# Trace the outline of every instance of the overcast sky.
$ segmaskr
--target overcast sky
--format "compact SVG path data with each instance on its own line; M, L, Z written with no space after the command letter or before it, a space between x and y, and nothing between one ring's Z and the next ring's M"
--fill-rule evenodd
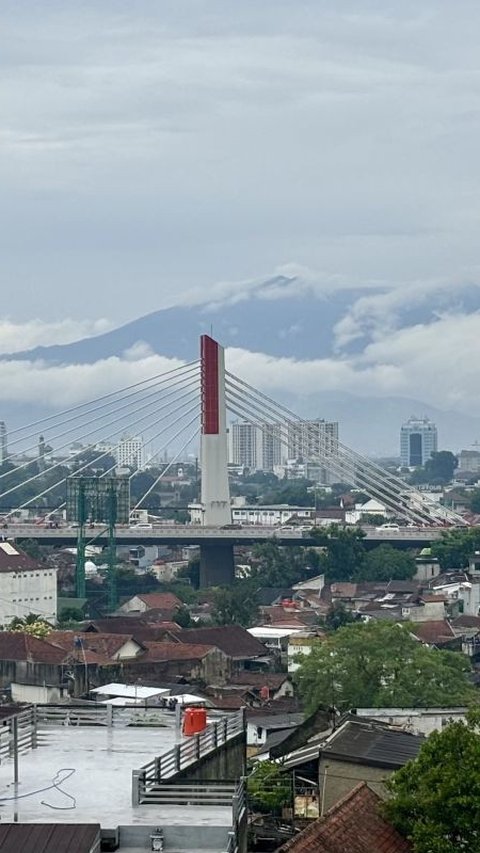
M478 138L480 97L480 5L476 0L368 1L356 0L148 0L2 0L1 27L1 228L3 311L14 319L105 318L116 323L174 301L189 288L269 274L279 265L293 263L363 283L400 284L417 280L477 275L479 204Z
M207 297L219 284L261 279L281 270L303 268L319 282L394 288L400 295L431 287L479 281L480 4L475 0L174 0L5 0L1 3L0 176L1 313L0 348L78 338L183 299ZM466 339L478 348L480 325L477 316L429 326L427 334L377 335L359 361L342 359L341 353L313 367L307 381L351 390L407 393L426 359L433 363L418 392L439 405L444 389L431 390L439 367L437 347L447 340L456 348ZM465 403L472 380L472 355L465 354ZM350 335L353 317L339 331L339 343ZM458 379L445 345L445 361Z

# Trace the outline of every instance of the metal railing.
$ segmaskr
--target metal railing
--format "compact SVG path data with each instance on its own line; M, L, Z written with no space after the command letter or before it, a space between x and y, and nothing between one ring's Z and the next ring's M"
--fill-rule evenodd
M242 833L242 823L244 824L243 831L246 832L246 823L247 797L246 784L243 778L238 785L232 800L232 829L229 834L229 840L226 853L238 853L239 847L239 840Z
M35 708L31 707L16 715L16 732L15 734L13 718L6 721L0 730L0 764L12 757L16 747L18 754L23 754L38 746L38 738Z
M70 726L108 726L108 711L107 706L101 705L49 704L42 705L38 704L36 708L37 719L39 724Z
M219 747L243 733L245 728L244 713L241 711L236 714L226 716L219 720L209 724L201 733L194 735L187 740L174 746L170 751L156 757L139 769L132 772L132 802L134 806L149 802L159 803L164 801L162 797L167 795L167 782L170 789L168 802L175 802L172 798L175 778L179 772L191 766ZM201 791L205 791L205 803L212 800L211 794L207 792L205 782L190 787L198 789L195 800L199 804ZM178 785L178 787L184 790L184 786Z
M116 706L91 703L85 703L79 704L69 703L67 704L48 704L35 706L38 721L44 729L56 725L78 727L78 726L121 727L133 725L165 725L165 716L162 708L153 705L145 707L139 706Z

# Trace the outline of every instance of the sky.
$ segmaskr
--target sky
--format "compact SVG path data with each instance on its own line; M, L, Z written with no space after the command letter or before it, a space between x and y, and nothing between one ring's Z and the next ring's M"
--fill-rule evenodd
M446 399L466 406L479 361L480 319L476 313L453 312L402 330L386 321L384 289L391 292L389 308L423 293L480 282L479 248L480 6L475 0L338 0L63 0L3 0L1 12L2 85L0 89L0 224L1 268L0 351L10 352L40 343L63 342L103 331L166 305L228 297L278 272L301 269L316 288L371 287L373 299L353 308L337 332L337 351L319 365L265 365L265 356L239 352L231 357L265 382L298 382L300 374L310 382L366 393L405 393L425 366L417 396L437 405ZM362 324L371 330L363 351L353 357L343 349ZM448 378L439 386L438 375L443 366Z

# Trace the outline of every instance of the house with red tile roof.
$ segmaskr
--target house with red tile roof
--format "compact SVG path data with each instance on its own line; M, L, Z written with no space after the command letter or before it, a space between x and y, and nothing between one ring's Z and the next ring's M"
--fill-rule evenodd
M448 648L461 650L461 643L447 618L440 620L435 620L416 623L412 629L412 634L424 644L441 648Z
M145 651L142 656L123 664L124 679L141 677L145 681L176 680L180 677L184 677L191 681L199 681L206 685L211 684L224 684L228 679L230 671L230 662L227 655L215 645L204 643L152 642L146 640L143 644Z
M232 666L232 672L242 670L247 663L254 662L268 664L269 652L265 645L255 638L243 626L235 625L183 629L175 636L180 643L204 643L216 646L230 659Z
M335 805L323 816L278 849L276 853L412 853L412 846L383 816L381 811L382 799L364 782L357 786Z
M144 614L150 611L160 611L163 613L171 613L172 615L183 607L183 603L174 593L168 592L137 594L122 604L119 609L120 613Z
M109 662L135 658L144 652L144 647L130 634L123 634L99 632L91 633L80 633L72 631L52 631L48 636L48 641L59 646L67 652L71 652L76 649L92 652Z

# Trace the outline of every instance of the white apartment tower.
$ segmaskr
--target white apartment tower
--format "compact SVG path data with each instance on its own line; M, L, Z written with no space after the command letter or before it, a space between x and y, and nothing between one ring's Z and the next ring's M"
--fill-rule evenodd
M119 467L128 467L140 470L144 468L145 461L144 456L144 445L142 439L125 436L118 444L115 452L117 463Z
M274 467L281 464L286 455L282 448L282 438L280 426L266 422L259 424L246 421L235 421L230 424L228 436L229 442L229 463L247 468L251 471L272 471Z
M320 419L306 420L296 423L290 424L288 430L288 458L315 461L329 455L335 455L338 447L338 422L332 422Z

